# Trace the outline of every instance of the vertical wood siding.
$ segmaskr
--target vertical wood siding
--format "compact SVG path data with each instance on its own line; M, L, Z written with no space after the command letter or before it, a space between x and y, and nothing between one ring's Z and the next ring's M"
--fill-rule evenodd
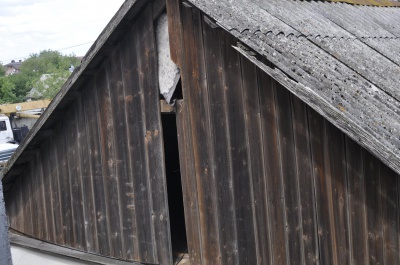
M152 5L147 6L123 40L114 49L110 55L98 69L93 79L78 92L77 97L58 124L50 137L43 142L33 159L15 182L13 188L7 195L8 212L11 228L39 239L80 250L120 259L156 264L170 264L172 253L171 249L162 139L162 131L159 104L155 34L153 24Z
M237 53L232 47L237 41L222 29L213 29L204 22L203 16L197 9L172 6L180 1L169 1L174 10L181 10L181 14L170 19L181 19L182 28L181 44L183 48L177 60L181 62L184 100L178 104L178 135L180 147L187 232L191 264L303 264L396 264L400 263L399 250L399 176L276 82Z

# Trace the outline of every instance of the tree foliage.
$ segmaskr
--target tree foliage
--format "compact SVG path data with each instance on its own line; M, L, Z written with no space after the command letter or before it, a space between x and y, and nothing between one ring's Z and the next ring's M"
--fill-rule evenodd
M9 81L6 77L2 76L1 78L0 76L0 104L15 102L17 99L13 91L15 87L14 84Z
M0 77L5 76L6 70L4 66L0 64Z
M59 51L45 50L39 53L30 55L30 57L21 64L19 73L3 77L6 81L0 84L0 102L5 102L10 103L21 102L34 87L36 98L41 98L52 99L60 89L70 74L69 69L72 64L75 68L80 62L73 54L69 55L62 55Z

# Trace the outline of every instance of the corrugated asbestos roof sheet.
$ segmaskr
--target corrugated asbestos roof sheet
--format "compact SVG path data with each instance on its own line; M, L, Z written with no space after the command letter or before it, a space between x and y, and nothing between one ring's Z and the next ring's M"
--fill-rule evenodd
M326 1L335 2L340 2L358 5L378 6L383 7L392 7L396 6L396 7L400 6L400 3L396 1L384 0L328 0Z
M360 6L329 2L280 0L191 0L189 1L214 19L221 27L230 32L248 46L271 61L276 68L270 68L255 57L249 55L248 58L271 75L351 137L376 155L393 169L400 173L400 45L400 8ZM245 49L237 48L241 53L246 54Z

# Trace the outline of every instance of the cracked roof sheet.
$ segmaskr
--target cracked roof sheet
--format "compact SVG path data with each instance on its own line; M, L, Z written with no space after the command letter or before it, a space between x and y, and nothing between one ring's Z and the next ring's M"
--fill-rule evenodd
M286 87L302 99L312 98L317 100L306 102L343 131L373 153L398 173L400 173L400 31L400 9L391 7L376 7L317 1L269 0L188 0L217 22L217 24L235 36L246 45L273 63L278 70L286 74ZM265 67L256 58L247 57L260 67ZM289 84L287 80L294 80Z

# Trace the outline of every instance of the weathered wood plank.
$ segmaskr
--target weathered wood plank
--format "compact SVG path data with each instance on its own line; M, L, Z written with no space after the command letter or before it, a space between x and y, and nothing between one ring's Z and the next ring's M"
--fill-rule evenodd
M153 11L152 9L153 20L155 20L159 17L161 13L163 13L166 7L166 0L153 0L152 7Z
M53 170L54 174L53 191L52 195L54 199L53 208L54 206L54 216L56 239L56 243L62 245L66 244L65 243L64 235L63 231L64 223L63 217L62 198L61 188L62 182L62 177L60 173L61 172L58 155L59 148L58 144L58 140L61 136L58 134L56 134L62 124L61 120L55 128L54 133L51 139L52 144L52 148L50 156L50 162L52 165L56 165ZM43 174L43 180L45 181L46 177Z
M114 265L143 265L143 263L133 262L128 262L87 253L60 246L46 242L31 238L11 233L9 234L11 244L14 245L21 246L25 248L52 254L59 256L68 257L75 259L76 261L80 261L85 262L82 264L91 264Z
M160 107L161 113L174 113L175 111L175 106L168 104L166 100L160 100Z
M42 166L43 173L43 177L46 183L45 194L45 198L47 205L46 209L47 213L46 215L48 222L47 226L48 240L51 242L57 242L57 238L61 234L57 230L62 228L56 226L56 221L60 218L57 213L56 209L60 209L57 205L56 198L58 194L58 188L57 181L58 177L57 170L59 166L55 162L55 156L51 155L56 146L53 135L50 135L49 137L43 145L45 149L40 155L40 163Z
M149 5L144 11L142 15L143 19L138 25L138 33L141 39L137 46L140 57L138 67L141 74L139 77L139 83L142 88L142 112L144 116L145 142L144 147L147 155L148 177L148 192L150 196L148 205L152 207L152 222L154 227L153 244L157 256L156 260L161 264L167 264L172 263L172 254L168 207L166 178L162 134L161 116L159 101L159 96L157 72L157 56L154 24L152 18L152 9Z
M89 152L90 176L91 174L94 190L93 190L96 213L96 230L95 241L97 253L107 256L110 256L109 239L109 227L107 223L108 209L107 200L108 202L108 196L105 191L105 181L103 176L104 172L102 161L102 151L100 136L100 108L96 91L98 88L95 78L88 88L87 97L88 100L85 108L87 115L87 119L88 135L90 135L88 144Z
M85 92L89 88L85 86L85 89L80 97L76 99L77 110L75 114L77 139L76 143L77 153L77 163L78 167L77 174L79 174L79 182L81 194L82 206L83 228L82 232L85 236L85 239L83 243L84 247L87 252L95 252L95 243L96 237L93 230L96 224L95 208L93 200L93 192L92 179L89 172L90 171L88 145L88 141L87 128L85 104L88 99Z
M144 53L141 49L141 38L138 26L143 27L146 21L145 17L141 16L131 31L132 36L132 40L129 59L130 63L129 69L132 81L131 85L126 87L126 104L127 112L128 132L129 137L128 144L129 163L130 167L129 170L132 174L131 184L133 188L134 200L134 204L127 206L131 209L135 209L137 233L137 241L138 247L137 254L139 258L138 260L144 262L155 262L156 256L154 245L154 228L152 221L152 207L149 195L151 187L149 185L148 181L150 177L148 172L147 161L147 155L145 151L145 139L146 133L144 124L145 120L143 112L144 106L144 102L142 102L143 88L139 78L143 78L143 72L139 71L142 62L140 56Z
M112 70L112 74L117 79L117 83L114 88L114 92L111 94L113 103L114 113L118 113L116 120L116 161L128 161L127 141L128 137L127 132L126 113L127 113L125 104L126 96L124 86L126 85L123 78L121 65L126 55L129 59L129 44L125 40L125 45L122 45L121 48L118 47L115 54L111 59L114 66ZM131 238L131 234L136 232L136 227L132 230L131 219L131 211L127 206L131 204L132 200L132 186L130 185L131 179L128 172L128 165L124 163L122 164L118 164L117 168L117 172L120 180L119 184L120 194L122 221L124 231L121 231L124 238L123 245L124 253L127 251L132 252L133 244ZM124 245L128 244L129 248ZM129 37L128 41L132 41Z
M63 221L63 234L64 241L66 246L73 246L72 242L74 241L73 232L73 227L71 201L70 196L71 192L70 183L69 179L70 177L67 154L68 150L68 145L66 142L66 135L60 132L65 132L69 129L64 119L62 126L58 132L59 132L57 139L58 152L57 157L60 169L61 189L60 191L62 195L61 198L62 211L63 215L62 217Z
M364 165L363 156L364 150L350 138L346 137L346 148L347 172L349 183L349 220L351 237L350 246L350 254L351 264L358 265L368 264L368 237L366 225L367 218L366 213L366 202L365 179Z
M80 172L79 149L78 142L77 125L75 121L77 113L77 104L74 104L72 108L68 112L68 116L66 120L67 129L66 133L67 155L67 164L69 168L69 172L70 186L71 193L69 195L71 200L72 218L72 227L74 238L73 244L74 248L81 250L85 250L84 216L83 218L82 192L81 190L82 188L81 183Z
M201 253L203 264L213 264L217 265L221 263L220 257L222 253L220 247L218 222L216 214L217 199L216 188L216 182L213 164L214 156L212 137L210 130L209 120L210 115L207 108L208 96L205 90L205 65L204 63L202 30L199 12L197 10L197 20L192 19L196 14L192 14L192 10L184 8L182 16L184 55L184 66L182 79L183 85L183 98L187 101L190 118L190 125L192 132L193 152L195 167L198 201L200 216L201 238Z
M282 184L280 176L280 161L278 147L278 137L276 115L276 104L275 100L276 86L272 78L267 75L262 75L259 77L260 97L260 107L262 123L263 150L263 154L267 192L268 196L268 207L269 211L267 214L270 224L270 238L272 246L272 264L286 264L285 230L284 211Z
M303 242L302 257L302 264L318 264L319 257L317 220L316 205L314 193L315 187L314 180L312 176L312 158L310 150L310 141L307 112L307 106L298 98L292 95L291 97L293 124L297 177L300 201L301 225L301 238Z
M17 194L17 205L18 213L14 219L11 228L15 229L18 231L24 232L25 230L24 228L28 222L29 218L28 216L25 217L26 210L24 202L24 190L22 184L22 178L18 177L17 181L16 179L16 184L15 189L18 190Z
M106 197L106 201L108 208L107 215L105 216L109 234L108 233L109 240L110 256L119 257L119 250L121 249L120 218L119 214L118 177L116 173L115 147L114 119L111 103L109 81L111 77L107 71L107 67L106 65L110 63L108 59L99 70L97 77L96 75L97 87L97 94L99 106L99 130L101 143L100 147L101 153L101 161L103 168L104 189Z
M190 263L193 264L202 264L201 241L201 234L200 236L201 229L199 221L199 211L197 197L197 193L195 169L193 153L193 145L191 137L191 132L188 108L182 100L176 102L177 116L176 114L180 163L180 170L182 182L183 198L185 217L186 232Z
M364 152L364 165L366 192L367 220L368 242L368 261L370 265L384 264L383 241L383 230L382 209L381 184L381 169L379 161L368 152Z
M229 52L226 50L230 48L226 35L217 30L212 30L207 24L202 21L202 15L193 9L193 23L195 28L201 21L204 38L204 48L207 83L202 89L206 97L208 91L208 98L199 98L208 109L210 122L211 137L214 155L214 159L210 163L212 167L217 189L217 206L210 215L210 217L217 216L219 232L225 231L219 234L219 242L220 246L224 246L224 250L220 254L220 260L221 264L233 264L238 262L238 258L236 250L237 243L234 189L232 151L229 112L228 107L230 103L227 98L229 93L225 90L234 90L228 77L222 69L232 68L233 62L223 62L227 59ZM236 73L236 77L240 78L240 73ZM199 66L199 71L203 71L202 66ZM241 80L235 80L235 82L240 84ZM235 69L237 72L237 65Z
M261 130L261 126L259 85L258 81L260 73L252 63L245 58L241 56L241 64L243 80L242 79L243 97L244 105L243 110L245 114L245 125L247 144L247 152L249 167L248 167L252 197L254 237L256 241L255 250L257 258L256 264L271 264L271 243L269 238L270 224L267 217L268 207L265 178L265 172L262 155L263 155L263 142Z
M137 227L136 200L137 196L134 189L135 183L134 178L136 174L141 174L141 171L135 171L135 162L131 159L134 159L135 155L136 148L132 139L137 137L132 130L133 124L137 124L138 120L133 119L133 104L138 104L137 99L134 103L134 98L138 99L138 95L133 93L133 87L136 86L135 77L137 77L136 64L136 55L134 51L131 47L134 42L134 38L136 37L135 30L128 31L126 38L121 43L121 65L123 88L123 96L125 116L126 157L126 169L125 190L126 198L125 196L124 223L125 231L124 236L127 254L126 254L128 259L135 260L139 260L139 244L138 242L140 233ZM141 106L139 101L138 107Z
M382 210L383 232L383 238L384 264L395 264L399 263L400 259L399 234L399 196L398 183L399 175L381 162L381 184Z
M183 35L182 29L181 10L181 1L177 0L166 0L166 6L168 17L168 28L169 32L170 48L171 58L182 70L184 66L182 64L182 55L183 43L182 39Z
M230 46L236 44L236 39L224 31L218 30L223 36L224 43L221 47L221 53L224 64L224 86L217 88L225 92L226 104L226 111L228 126L228 140L230 141L228 154L230 167L232 176L233 187L230 193L230 199L234 206L233 218L232 222L234 225L236 240L234 247L237 249L237 253L234 252L234 260L239 264L257 264L256 243L254 230L253 213L253 202L251 184L251 180L249 172L250 161L248 155L248 150L245 114L244 110L245 104L243 96L243 89L242 85L243 79L239 53ZM208 26L209 31L213 29ZM251 88L256 90L256 87ZM223 206L228 208L228 205ZM204 23L203 27L206 28Z
M108 80L108 84L111 116L113 120L110 130L112 131L112 135L109 136L108 143L109 146L113 145L113 152L113 161L112 159L115 183L114 197L110 198L116 202L114 206L117 216L113 219L115 223L115 229L114 227L115 234L113 237L118 242L114 256L115 257L126 259L126 254L125 242L123 236L124 233L123 228L124 227L123 214L122 210L124 201L122 197L124 197L126 192L124 192L124 180L125 170L123 161L127 161L124 156L125 141L126 137L123 133L125 118L125 112L123 108L123 93L120 54L119 44L112 53L106 64L106 69Z
M42 190L40 186L40 178L38 166L39 165L36 160L37 154L32 158L32 178L29 180L32 187L33 193L32 203L34 216L35 220L34 221L34 232L33 236L40 239L43 239L44 233L44 225L43 224L47 221L44 217L43 206L43 197ZM46 189L46 193L51 193L51 186L49 192L49 188Z
M327 193L332 195L332 201L328 201L330 205L324 206L329 208L332 207L332 212L330 212L330 234L332 235L333 249L331 250L336 257L338 264L350 264L349 245L349 238L350 234L349 230L348 205L348 183L347 178L344 134L331 124L329 122L325 122L326 137L324 154L325 164L327 169L325 178L330 178L330 184L328 180L327 183L326 189L332 189Z
M277 127L278 135L278 143L280 166L280 176L282 183L284 199L283 200L284 220L286 227L286 233L285 237L286 245L286 259L291 264L301 264L304 259L303 252L304 247L300 227L301 229L302 224L300 212L299 191L299 182L297 173L294 141L293 122L292 114L291 97L288 91L282 86L275 82L276 86L275 94Z
M326 140L325 123L324 118L310 108L309 107L308 113L310 136L313 170L313 175L315 186L314 188L316 196L319 247L320 253L320 262L323 264L337 264L336 254L333 249L335 245L335 239L330 229L331 228L330 217L333 216L332 201L331 177L328 175L329 169L326 168L325 161L325 150L324 148Z

